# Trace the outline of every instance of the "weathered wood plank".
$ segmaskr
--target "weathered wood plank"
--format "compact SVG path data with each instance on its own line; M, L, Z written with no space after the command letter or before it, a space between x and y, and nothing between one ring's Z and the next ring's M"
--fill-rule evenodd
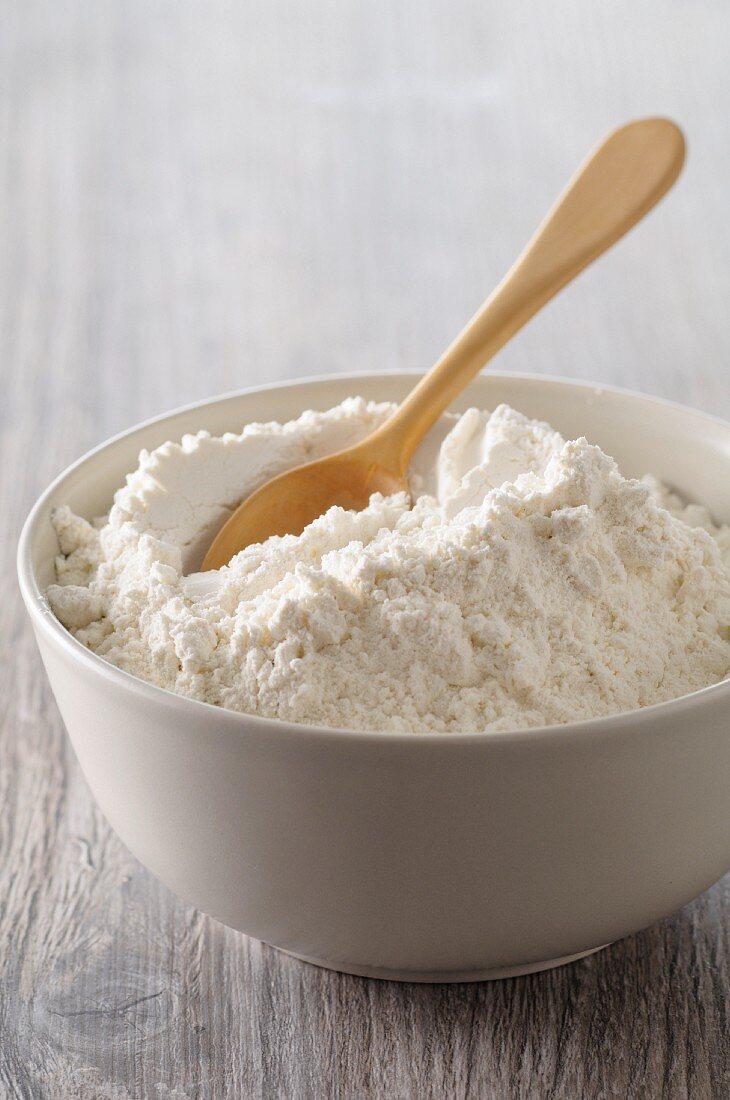
M577 158L606 127L636 113L667 112L686 124L691 163L681 188L653 218L552 306L501 356L501 365L631 385L729 415L730 221L727 215L730 9L714 1L590 4L567 0L552 5L388 0L238 5L226 3L6 0L0 37L0 514L3 518L0 623L4 646L0 680L0 1096L29 1098L426 1097L710 1097L730 1092L728 1029L730 878L667 921L570 968L504 983L447 987L401 986L332 974L298 964L189 910L136 865L100 818L72 759L16 594L12 560L19 523L38 490L83 449L146 415L235 386L319 372L427 365L500 275Z

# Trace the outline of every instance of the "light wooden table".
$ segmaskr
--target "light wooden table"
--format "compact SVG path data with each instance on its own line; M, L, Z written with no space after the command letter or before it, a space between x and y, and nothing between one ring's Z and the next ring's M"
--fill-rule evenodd
M500 357L500 366L620 383L730 415L730 221L729 6L719 0L613 0L609 3L458 0L315 0L241 4L196 0L6 0L0 6L0 392L2 536L0 802L0 1097L97 1100L269 1097L718 1097L730 1094L730 878L670 919L570 968L500 984L419 987L364 981L300 965L187 909L135 863L96 812L68 746L17 596L12 561L17 532L31 500L64 465L103 437L169 407L239 386L320 372L427 366L498 278L577 159L606 128L635 114L668 113L685 125L691 157L681 188L634 235L572 287Z

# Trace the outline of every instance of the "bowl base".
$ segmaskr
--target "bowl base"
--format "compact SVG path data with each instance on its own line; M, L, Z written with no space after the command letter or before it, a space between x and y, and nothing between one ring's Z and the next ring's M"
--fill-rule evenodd
M362 977L403 982L424 983L455 983L500 980L536 973L559 967L582 959L604 949L610 944L604 944L597 947L570 955L542 961L497 968L479 970L449 971L405 971L337 964L322 959L305 956L279 948L282 953L303 962L327 969Z

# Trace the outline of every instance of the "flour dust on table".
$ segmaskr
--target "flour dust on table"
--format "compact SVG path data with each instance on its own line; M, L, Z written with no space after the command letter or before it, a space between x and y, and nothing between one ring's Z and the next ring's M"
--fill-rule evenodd
M195 572L213 535L241 499L273 475L357 441L385 420L393 406L351 398L327 412L307 412L294 422L247 425L240 434L193 434L140 455L139 466L117 493L109 516L91 523L60 507L53 516L61 550L48 599L57 617L83 644L119 668L160 687L225 708L305 724L379 731L492 731L546 725L608 715L668 700L719 681L730 672L730 528L716 528L704 507L684 504L654 479L624 479L612 458L583 438L567 442L547 424L534 421L507 406L442 418L415 456L410 473L411 496L374 497L362 513L333 508L297 536L275 537L246 549L218 572Z

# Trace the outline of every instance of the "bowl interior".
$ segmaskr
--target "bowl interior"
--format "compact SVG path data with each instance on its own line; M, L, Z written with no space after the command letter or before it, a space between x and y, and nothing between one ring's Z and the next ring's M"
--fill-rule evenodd
M717 520L730 523L730 424L677 405L625 391L548 378L490 372L479 376L453 407L457 412L473 405L490 409L504 401L529 416L546 420L568 438L584 435L614 457L628 477L653 473L689 499L706 504ZM370 399L400 401L418 377L407 373L330 377L235 394L183 409L146 423L102 445L64 473L41 498L27 532L30 571L41 590L53 580L53 560L58 548L49 520L52 508L63 503L87 518L106 513L126 474L136 468L139 451L205 428L212 433L237 432L248 422L292 419L308 408L326 409L353 394Z

